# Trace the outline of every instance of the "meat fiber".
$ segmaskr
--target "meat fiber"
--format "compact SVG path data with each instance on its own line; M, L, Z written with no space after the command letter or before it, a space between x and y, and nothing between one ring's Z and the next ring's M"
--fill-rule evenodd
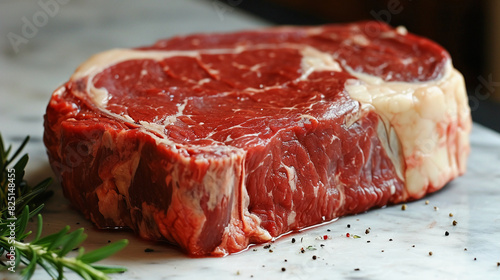
M167 241L177 245L192 256L223 255L244 250L250 244L267 242L280 235L376 207L418 199L441 188L448 182L465 171L471 122L463 78L452 66L448 53L436 43L409 33L401 27L395 29L378 22L362 22L344 25L328 25L316 27L281 27L222 34L198 34L162 40L152 46L133 49L116 49L95 55L77 69L68 82L54 92L47 108L44 139L52 168L59 178L66 198L99 228L129 227L146 239Z

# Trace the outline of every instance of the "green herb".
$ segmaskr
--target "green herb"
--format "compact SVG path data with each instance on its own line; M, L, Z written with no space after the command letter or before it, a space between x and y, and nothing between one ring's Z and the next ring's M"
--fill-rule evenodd
M317 250L314 246L310 245L305 249L313 251L311 250Z
M51 178L47 178L33 187L29 186L24 179L25 169L29 159L28 155L25 154L10 168L15 158L19 156L22 150L26 145L30 137L26 137L18 149L9 157L12 150L12 146L9 146L6 150L5 148L1 134L0 135L0 184L1 188L0 195L0 217L3 221L9 216L19 216L27 205L34 209L41 205L52 195L52 191L47 191L47 187L51 184L52 180ZM9 201L9 186L16 186L10 190L14 190L15 198L15 207L12 207L12 200ZM8 213L9 205L16 210L14 213Z
M127 271L124 267L101 266L93 263L106 258L120 250L128 244L128 240L121 240L90 252L86 253L84 248L80 247L77 257L70 257L66 255L80 245L87 237L83 228L70 232L70 226L64 227L61 231L41 238L42 232L42 217L39 213L44 206L43 202L53 193L46 190L51 182L50 178L43 181L33 187L29 186L23 178L28 160L28 154L24 155L11 167L14 160L21 152L28 141L29 137L24 140L19 148L10 156L12 149L10 145L6 150L0 134L0 257L6 253L6 261L0 260L0 270L8 270L12 272L18 272L21 262L25 267L19 272L26 279L31 279L38 264L54 279L64 279L64 271L69 270L73 271L85 279L109 279L107 274ZM34 238L31 231L26 231L29 220L36 216L38 223ZM27 237L31 238L30 242L24 242Z
M125 267L115 267L95 265L94 263L106 258L120 250L128 244L128 240L121 240L90 252L86 253L83 247L80 247L77 257L67 257L66 255L85 240L87 235L83 233L84 229L82 228L69 233L70 226L66 226L59 232L40 238L42 230L42 216L38 213L42 207L37 208L33 211L29 212L29 206L26 206L20 217L18 217L15 223L15 232L16 240L9 240L10 230L6 223L0 224L0 245L2 253L6 251L10 254L15 256L15 271L21 262L27 265L21 272L25 279L30 279L34 272L37 264L41 266L53 279L63 279L64 275L64 268L74 271L84 279L109 279L106 274L126 271ZM23 240L31 234L31 231L25 232L28 220L37 214L38 226L35 238L28 243L19 240ZM10 267L8 262L2 263L5 267Z
M361 236L357 235L353 235L353 238L356 239L361 238Z

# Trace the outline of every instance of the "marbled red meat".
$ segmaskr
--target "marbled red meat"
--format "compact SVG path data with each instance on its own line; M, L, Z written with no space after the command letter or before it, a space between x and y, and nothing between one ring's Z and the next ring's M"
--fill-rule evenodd
M344 25L328 25L316 27L281 27L231 33L189 35L159 41L152 46L133 49L118 49L96 55L80 66L68 82L54 92L46 111L44 140L53 169L59 177L66 197L100 228L129 227L146 239L171 241L193 256L214 255L218 256L243 250L250 244L267 242L280 235L376 207L416 199L441 188L449 181L465 171L470 117L462 76L452 67L449 55L442 47L428 40L377 22L361 22Z

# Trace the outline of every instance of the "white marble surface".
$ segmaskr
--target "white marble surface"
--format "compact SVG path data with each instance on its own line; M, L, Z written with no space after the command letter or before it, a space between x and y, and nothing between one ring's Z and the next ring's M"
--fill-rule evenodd
M44 211L45 233L52 233L68 223L74 229L84 226L89 237L84 245L88 250L122 238L128 238L131 245L104 263L126 265L130 270L123 274L112 275L113 279L381 279L500 279L500 214L500 135L475 124L472 135L472 150L467 174L455 180L438 193L428 196L429 204L424 203L425 199L407 204L406 212L397 206L374 210L364 214L342 218L336 222L282 238L266 249L262 246L253 247L242 253L223 258L190 259L173 248L140 240L129 232L98 231L68 204L59 190L58 183L51 186L56 192ZM157 39L190 32L243 29L267 24L230 7L215 7L211 1L141 1L139 6L136 1L72 1L59 7L59 11L25 43L19 45L19 51L15 52L6 36L10 31L22 36L23 17L30 20L38 12L44 10L34 1L9 0L0 2L0 126L0 130L7 142L17 144L29 133L32 139L27 148L31 158L27 178L32 182L52 175L41 139L43 131L42 116L51 93L57 86L67 80L77 65L94 53L116 47L127 47L151 44ZM33 279L48 279L47 275L39 269ZM329 240L316 240L316 236L329 235ZM308 246L314 246L316 250L299 251ZM346 232L362 238L346 238ZM3 273L9 279L18 279L15 275ZM366 228L371 228L370 234L365 233ZM143 252L150 247L154 252ZM69 279L78 279L68 273ZM459 223L455 226L451 225L453 220Z

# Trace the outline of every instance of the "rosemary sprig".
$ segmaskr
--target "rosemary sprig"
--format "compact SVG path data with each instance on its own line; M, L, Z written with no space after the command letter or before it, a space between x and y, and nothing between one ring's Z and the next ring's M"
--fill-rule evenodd
M30 138L25 139L19 148L9 157L12 147L5 148L2 137L0 133L0 257L6 253L6 261L0 260L0 270L8 270L17 272L21 262L25 266L19 273L26 279L30 279L38 264L54 279L64 279L64 271L69 270L73 271L85 279L109 279L107 274L127 271L125 267L103 266L94 263L110 256L123 248L128 244L128 240L121 240L87 253L83 247L79 248L77 256L70 257L66 256L81 244L87 237L82 228L69 233L70 227L66 226L58 232L41 238L43 219L39 213L44 206L43 202L52 194L47 188L51 182L50 178L43 181L33 187L29 186L23 178L26 165L28 161L28 154L23 155L10 169L11 164L20 153ZM31 237L32 231L26 231L29 220L36 216L38 221L35 235L29 243L24 241L27 237Z
M126 271L125 267L116 267L96 265L94 263L110 256L123 248L128 244L128 240L121 240L87 253L83 247L79 248L77 257L67 257L66 255L73 250L86 239L87 235L83 233L83 228L69 233L69 225L56 233L40 238L42 229L42 216L36 213L42 209L40 208L30 212L27 205L21 215L15 223L15 232L16 240L10 240L10 230L5 223L0 225L0 248L15 256L16 268L21 262L27 266L20 272L24 279L30 279L34 272L38 263L54 279L64 279L64 268L74 271L84 279L109 279L106 274ZM28 243L20 241L29 236L32 232L24 232L28 221L35 214L37 214L38 222L38 226L35 238ZM10 265L7 261L5 264Z
M8 189L9 183L14 184L15 198L15 216L19 216L27 205L34 209L41 205L52 195L52 191L47 190L53 179L48 178L40 182L32 188L24 179L25 169L29 159L28 155L24 154L10 169L9 167L17 157L21 154L22 150L26 145L29 140L29 136L27 136L17 150L9 158L9 155L12 150L12 146L9 146L6 150L0 133L0 184L1 188L0 195L0 218L5 219L10 215L7 213L9 204L8 197L9 190Z

